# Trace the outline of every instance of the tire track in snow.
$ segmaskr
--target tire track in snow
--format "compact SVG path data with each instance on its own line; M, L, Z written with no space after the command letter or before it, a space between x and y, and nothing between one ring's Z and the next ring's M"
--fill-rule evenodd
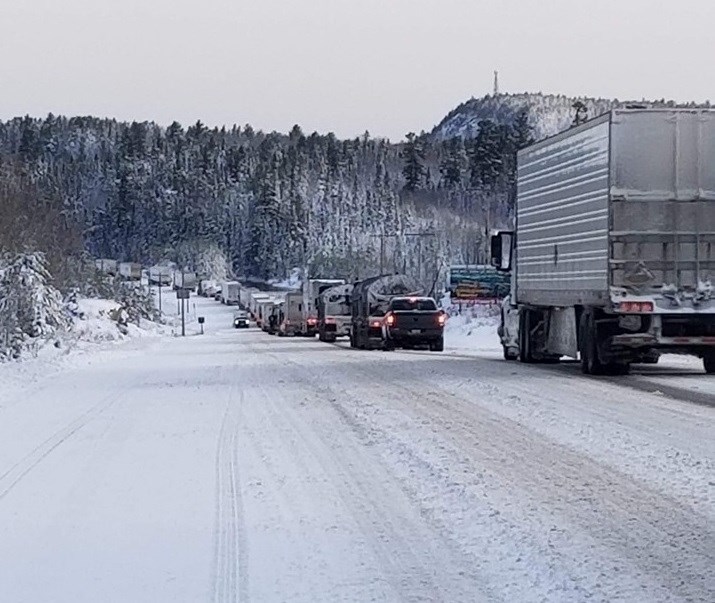
M498 416L465 398L420 377L408 384L393 384L405 393L395 399L411 401L401 409L418 421L428 419L435 422L441 436L457 450L471 459L475 468L490 469L508 483L521 485L537 508L553 509L573 526L616 553L621 560L629 560L639 572L637 579L653 580L651 595L665 601L674 595L693 601L705 601L715 586L708 569L715 558L715 532L708 524L708 519L695 513L667 495L647 488L638 482L583 455L536 435L514 421ZM375 378L382 373L382 382L390 378L390 365L373 365L369 371L362 365L353 369ZM500 394L497 387L488 387L483 391L489 395Z
M431 528L405 495L400 483L387 467L359 440L345 436L346 432L336 432L331 418L319 412L311 415L311 423L288 401L279 405L260 380L257 385L263 390L265 400L272 409L272 414L286 425L286 430L299 438L303 448L321 467L323 473L334 486L335 492L369 544L381 567L381 573L395 598L408 601L427 600L496 600L473 567L473 560ZM285 368L291 368L290 381L294 386L294 392L313 396L319 394L325 404L337 410L334 400L344 394L318 384L309 376L314 370L283 356L279 358L266 347L254 346L254 350L273 359Z
M52 453L94 419L110 408L130 387L126 387L110 394L64 427L56 432L46 439L0 475L0 502L36 467Z
M213 599L215 603L235 603L239 601L248 601L247 544L244 521L238 453L238 432L240 420L240 410L244 400L243 390L237 405L234 398L232 386L220 429L215 461L216 481L214 542Z

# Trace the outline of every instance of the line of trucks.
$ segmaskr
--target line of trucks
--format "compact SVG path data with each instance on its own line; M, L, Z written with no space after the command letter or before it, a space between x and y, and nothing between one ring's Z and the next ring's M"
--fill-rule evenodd
M444 328L447 314L439 308L433 298L424 296L420 286L412 279L404 275L395 274L378 276L354 283L348 283L342 279L308 279L300 290L285 292L267 292L244 286L237 282L222 283L221 290L236 289L236 296L230 295L229 304L240 306L241 311L248 312L262 331L282 337L318 337L320 341L331 343L340 338L349 338L351 347L362 349L385 349L426 347L435 352L444 351Z

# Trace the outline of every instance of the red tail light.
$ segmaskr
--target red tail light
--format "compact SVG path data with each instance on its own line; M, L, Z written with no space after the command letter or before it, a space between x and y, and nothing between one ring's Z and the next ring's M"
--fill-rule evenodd
M443 313L438 316L438 323L440 326L444 326L446 322L447 318L447 315Z
M618 304L618 311L626 313L649 313L653 312L654 308L653 302L647 301L642 302L636 301L626 301Z
M371 326L373 327L380 328L382 325L380 321L372 321Z
M388 314L385 319L386 324L391 327L394 326L395 322L396 322L396 318L394 314Z
M317 319L312 317L309 317L307 321L308 325L316 325L317 323Z

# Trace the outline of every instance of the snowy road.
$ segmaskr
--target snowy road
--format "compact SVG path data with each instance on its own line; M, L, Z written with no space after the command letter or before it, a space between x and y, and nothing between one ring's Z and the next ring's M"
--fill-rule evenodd
M363 352L315 341L272 338L259 332L226 330L231 314L217 305L207 317L209 332L203 337L158 339L104 353L87 364L0 393L0 599L16 602L157 601L705 601L715 601L715 408L671 398L655 386L669 375L640 375L623 382L586 379L572 365L551 369L502 362L490 355ZM713 391L707 376L675 375L675 389L708 397Z

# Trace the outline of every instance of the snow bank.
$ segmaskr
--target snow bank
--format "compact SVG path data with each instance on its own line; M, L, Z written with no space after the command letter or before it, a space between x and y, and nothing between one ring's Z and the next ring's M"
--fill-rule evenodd
M455 304L448 303L443 305L449 316L445 328L445 344L448 349L474 351L501 352L497 329L499 322L499 305L476 304L472 306L465 306L461 308Z
M143 337L161 335L164 331L162 325L146 320L141 321L140 326L130 322L121 330L117 322L113 317L120 311L120 304L115 301L99 299L78 299L77 304L77 318L74 323L69 338L75 342L95 343L124 341L128 338Z

